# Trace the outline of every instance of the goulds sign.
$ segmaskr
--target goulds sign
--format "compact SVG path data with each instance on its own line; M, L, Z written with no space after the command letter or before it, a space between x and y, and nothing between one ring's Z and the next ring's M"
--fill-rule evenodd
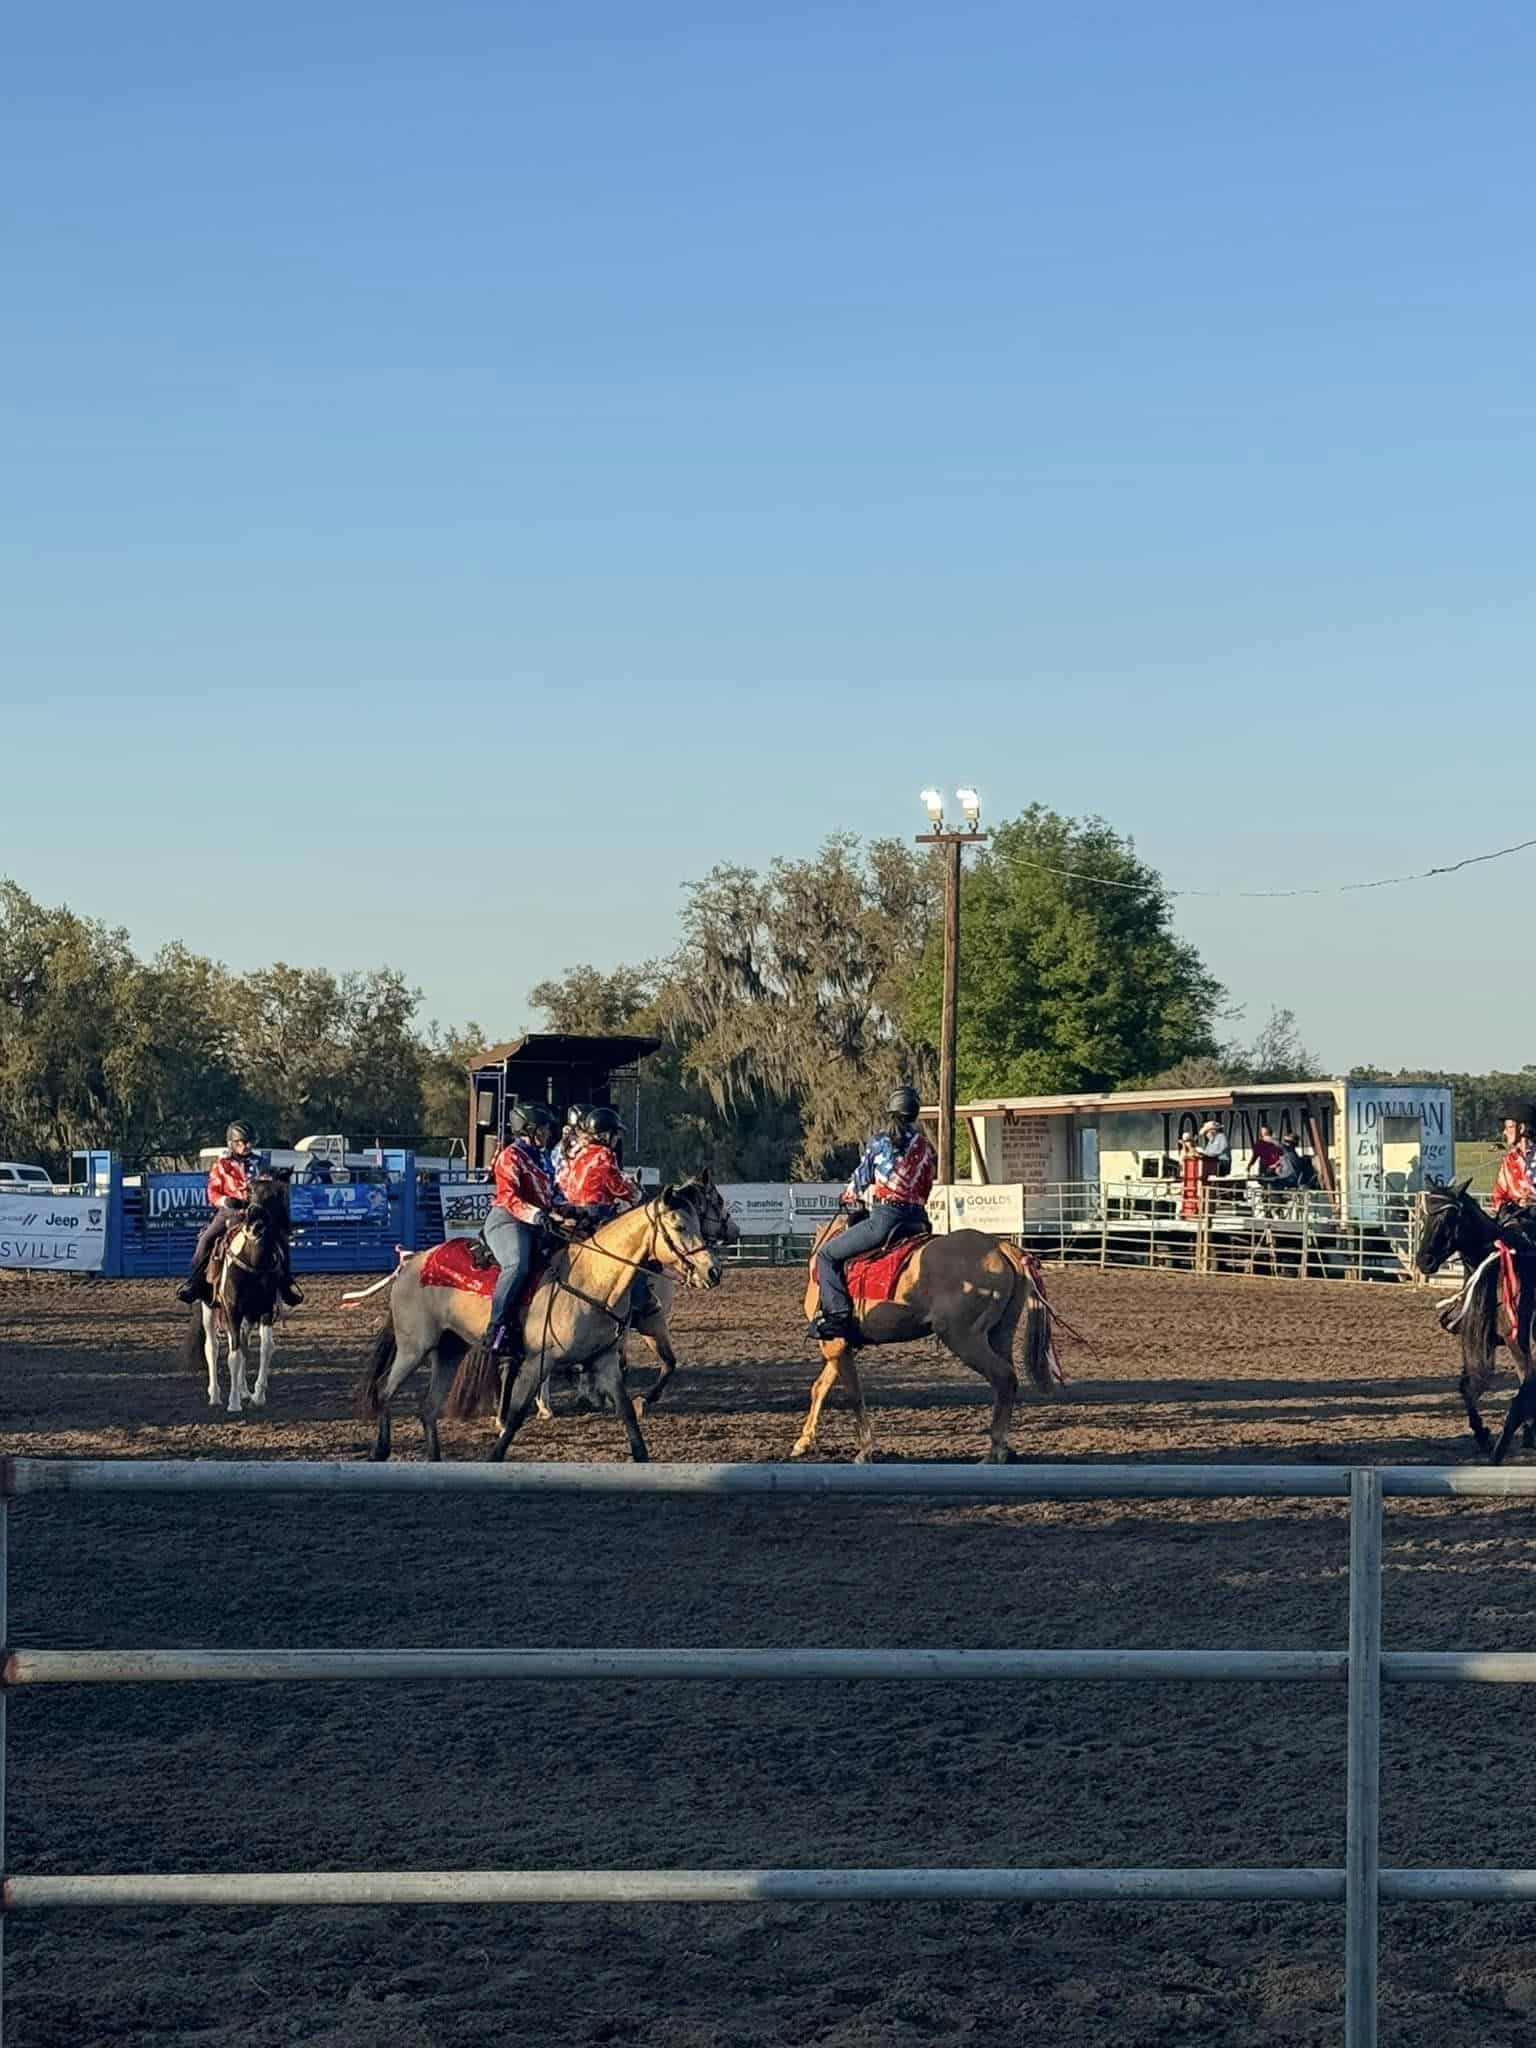
M44 1195L0 1193L0 1267L99 1271L105 1262L106 1246L107 1204L98 1197L55 1196L52 1192Z

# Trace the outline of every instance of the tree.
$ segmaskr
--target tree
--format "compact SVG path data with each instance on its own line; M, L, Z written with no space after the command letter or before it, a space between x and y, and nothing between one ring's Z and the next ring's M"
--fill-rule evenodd
M1154 1088L1221 1088L1311 1080L1319 1077L1319 1061L1301 1040L1293 1010L1274 1009L1250 1047L1234 1041L1215 1053L1187 1057L1151 1077L1124 1085Z
M135 1167L156 1156L177 1155L201 1143L209 1125L246 1108L221 1017L228 979L217 965L173 945L145 964L135 958L125 932L37 902L13 883L0 883L0 1152L63 1170L74 1147L112 1145Z
M446 1029L433 1019L421 1040L418 1056L418 1078L422 1104L421 1134L441 1143L463 1138L466 1128L469 1072L491 1041L481 1026L473 1022L458 1030Z
M884 1094L899 1081L931 1073L928 1049L907 1030L903 1016L906 992L934 915L937 888L934 864L895 841L876 841L865 850L850 836L838 835L809 860L773 862L765 876L739 866L719 866L687 891L682 945L669 963L655 1012L672 1039L685 1045L684 1068L704 1085L718 1113L751 1110L778 1123L787 1137L797 1116L800 1128L793 1166L814 1176L825 1171L855 1146Z
M1193 947L1174 936L1169 899L1158 875L1102 819L1075 820L1037 806L995 830L963 877L961 904L961 982L957 1037L958 1086L965 1097L1102 1090L1217 1050L1213 1027L1223 993ZM908 1005L909 1029L931 1044L938 1039L942 989L942 936L931 935Z
M603 971L586 964L537 985L529 995L551 1029L603 1035L622 1032L662 1038L660 1051L641 1062L638 1075L638 1148L634 1163L656 1167L665 1178L684 1178L708 1164L722 1180L770 1180L786 1177L799 1137L799 1121L790 1107L745 1093L727 1105L717 1106L705 1085L687 1067L693 1036L686 1026L664 1022L657 1007L665 971L655 962Z
M637 1029L635 1019L655 1002L661 971L655 962L621 967L605 972L587 963L568 970L557 979L547 979L531 989L529 1001L544 1013L548 1028L554 1032L599 1035L622 1034Z
M361 1141L382 1134L414 1136L421 1124L421 1048L410 1027L421 997L396 970L387 968L336 975L324 968L299 968L281 962L229 982L226 995L228 1028L236 1062L266 1128L296 1137L318 1131L340 1131Z

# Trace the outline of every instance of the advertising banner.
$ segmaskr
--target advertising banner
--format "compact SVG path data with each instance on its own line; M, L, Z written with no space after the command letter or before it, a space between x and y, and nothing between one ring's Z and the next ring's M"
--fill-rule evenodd
M0 1193L0 1267L84 1271L99 1271L105 1262L108 1204L95 1196L67 1196Z
M477 1236L494 1199L494 1187L492 1182L442 1179L439 1184L445 1240Z
M789 1191L791 1228L798 1235L812 1235L830 1218L839 1213L844 1183L791 1184Z
M143 1220L146 1228L153 1230L176 1228L202 1229L211 1218L212 1210L207 1198L207 1174L200 1172L172 1172L147 1174L143 1182Z
M976 1229L996 1235L1017 1235L1024 1227L1024 1188L1022 1184L988 1185L960 1183L949 1187L949 1230Z
M290 1217L296 1228L338 1225L387 1227L389 1214L388 1187L381 1183L350 1183L342 1185L328 1184L292 1185L289 1191Z
M784 1235L790 1231L790 1190L787 1184L722 1184L719 1191L742 1236L757 1237Z

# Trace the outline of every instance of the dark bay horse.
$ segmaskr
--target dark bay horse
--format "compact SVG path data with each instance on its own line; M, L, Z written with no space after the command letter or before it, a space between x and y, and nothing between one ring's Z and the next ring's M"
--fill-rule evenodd
M275 1342L273 1328L277 1314L291 1228L288 1193L289 1169L278 1169L255 1180L244 1216L219 1240L210 1265L210 1299L194 1308L188 1340L188 1362L206 1362L209 1406L219 1406L218 1339L222 1335L227 1343L230 1385L227 1412L238 1416L246 1399L257 1408L265 1406ZM246 1335L252 1330L258 1331L259 1363L254 1387L246 1387Z
M1536 1447L1536 1389L1531 1346L1533 1317L1536 1313L1536 1251L1517 1233L1501 1227L1468 1192L1470 1180L1453 1184L1430 1180L1424 1195L1424 1222L1413 1260L1419 1273L1432 1276L1459 1254L1469 1276L1459 1294L1439 1312L1442 1326L1460 1339L1462 1368L1459 1385L1474 1439L1494 1464L1502 1462L1518 1429L1527 1448ZM1496 1442L1479 1413L1478 1398L1489 1390L1497 1374L1497 1349L1503 1342L1520 1372L1520 1382ZM1503 1300L1501 1241L1508 1246L1516 1275L1517 1299L1513 1320Z

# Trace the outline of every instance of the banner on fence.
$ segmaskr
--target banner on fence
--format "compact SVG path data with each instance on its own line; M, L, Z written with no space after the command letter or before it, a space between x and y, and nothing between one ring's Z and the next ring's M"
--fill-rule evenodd
M844 1183L791 1184L789 1191L791 1228L798 1234L811 1235L839 1211L844 1190Z
M293 1184L289 1191L290 1218L295 1226L318 1226L333 1225L386 1227L389 1215L388 1187L381 1183L353 1183L345 1184Z
M1021 1184L984 1184L968 1182L933 1188L928 1203L929 1226L938 1235L961 1229L973 1229L996 1235L1016 1235L1023 1231L1025 1220L1025 1187Z
M742 1236L763 1237L788 1234L790 1226L790 1191L787 1184L721 1184L719 1191Z
M976 1229L996 1235L1015 1235L1024 1228L1024 1188L1022 1184L1000 1184L988 1185L966 1183L950 1185L949 1191L949 1230Z
M101 1198L57 1196L50 1193L42 1196L0 1193L0 1267L99 1271L105 1262L108 1206Z
M190 1228L199 1230L210 1221L212 1210L207 1197L207 1175L200 1172L169 1172L146 1175L143 1182L143 1222L148 1229Z
M494 1201L494 1185L488 1181L452 1180L442 1179L439 1184L444 1234L446 1240L477 1236Z

